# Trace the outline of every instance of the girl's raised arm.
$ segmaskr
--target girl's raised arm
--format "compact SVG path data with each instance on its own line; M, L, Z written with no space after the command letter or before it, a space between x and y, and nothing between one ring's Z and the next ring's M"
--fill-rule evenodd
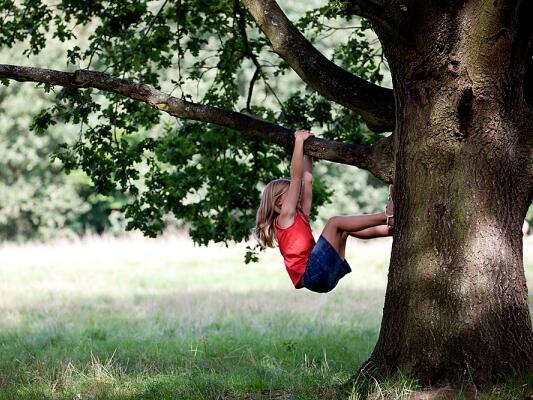
M304 166L303 143L308 137L313 135L310 131L304 130L297 130L295 133L295 140L293 153L291 161L291 180L288 191L283 201L280 214L278 218L278 224L283 228L290 226L294 222L294 218L298 204L299 197L303 178Z
M304 155L303 161L304 165L303 179L303 183L301 201L301 207L304 214L309 217L310 212L312 204L312 192L313 170L313 161L311 157Z

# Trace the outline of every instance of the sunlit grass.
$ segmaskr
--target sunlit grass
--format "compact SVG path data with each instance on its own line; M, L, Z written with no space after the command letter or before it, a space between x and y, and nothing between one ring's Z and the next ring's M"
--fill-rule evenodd
M242 393L267 393L287 389L293 397L308 398L322 386L343 382L369 354L376 340L384 295L387 258L391 243L386 241L373 246L358 246L358 257L352 256L354 270L332 294L320 295L293 289L276 250L264 254L260 264L248 265L243 264L244 246L203 248L192 246L188 240L176 238L149 240L134 236L129 240L90 240L73 244L4 247L0 253L0 304L1 312L0 381L4 398L103 398L230 398ZM375 250L367 254L366 248Z
M186 238L170 237L154 240L133 236L128 240L111 239L43 245L5 246L0 249L0 398L5 399L212 399L254 398L249 394L270 398L335 398L333 385L344 382L369 355L377 338L383 304L391 242L387 239L363 243L352 240L347 255L353 270L332 293L324 295L293 289L276 250L268 251L258 264L244 265L244 246L203 248L192 246ZM529 241L525 248L528 282L533 281L533 249ZM379 388L392 393L400 387Z

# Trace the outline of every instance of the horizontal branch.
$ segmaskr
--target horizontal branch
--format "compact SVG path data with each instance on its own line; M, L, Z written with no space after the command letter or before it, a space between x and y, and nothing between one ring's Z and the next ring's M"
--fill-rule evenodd
M0 79L6 79L35 82L74 88L94 88L123 95L129 98L144 102L175 117L211 123L240 131L248 136L274 143L289 149L293 147L294 135L292 130L247 114L230 111L215 107L189 102L169 95L149 85L125 80L100 72L88 70L79 70L72 72L68 72L39 68L0 64ZM392 176L392 151L387 138L371 146L350 144L317 138L311 138L305 142L304 153L316 158L356 166L371 171L376 177L389 182Z
M393 91L371 83L350 73L329 60L308 41L302 34L289 20L274 0L241 0L270 41L275 52L279 54L303 80L323 96L348 108L359 114L367 124L370 129L376 132L393 131L395 122L394 99Z

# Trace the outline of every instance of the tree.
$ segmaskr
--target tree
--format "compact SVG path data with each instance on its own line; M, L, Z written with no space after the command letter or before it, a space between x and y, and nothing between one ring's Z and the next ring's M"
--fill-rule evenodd
M84 131L77 143L59 155L67 168L83 167L102 194L117 186L137 199L127 206L130 227L154 236L162 227L162 216L169 211L190 222L192 238L201 243L247 238L258 199L257 184L280 174L280 163L287 153L269 142L290 150L294 127L310 124L324 128L324 137L307 140L305 152L314 157L367 169L384 182L395 182L396 224L380 337L372 354L361 370L376 375L405 370L427 385L472 383L485 388L501 376L533 371L533 336L523 267L521 225L533 196L532 29L528 21L533 9L530 2L515 0L414 1L354 0L336 1L306 14L295 27L273 0L120 2L62 0L54 8L38 0L27 0L22 7L9 0L2 5L0 36L7 46L26 39L28 53L38 54L50 38L74 42L67 56L71 66L65 71L1 64L0 79L39 82L48 91L60 86L55 106L39 113L34 124L40 133L59 120L78 122ZM314 37L330 29L323 18L358 21L349 40L338 47L330 61L298 29ZM276 99L269 77L286 74L289 67L313 90L312 94L297 92L277 104L257 99L257 85ZM381 70L365 34L372 30L377 34L392 76L393 90L378 85ZM149 130L161 121L161 112L190 121L177 124L167 118L165 134L156 138ZM74 44L78 27L91 31L88 45ZM241 66L254 65L255 71L244 87ZM203 78L211 83L198 88L197 103L190 94ZM269 46L282 58L281 62L269 57ZM373 133L360 129L362 120Z

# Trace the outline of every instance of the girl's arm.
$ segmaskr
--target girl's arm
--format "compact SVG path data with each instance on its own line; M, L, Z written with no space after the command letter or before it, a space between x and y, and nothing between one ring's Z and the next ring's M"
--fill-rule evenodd
M313 170L313 161L311 157L304 155L303 161L304 165L303 180L303 184L301 200L301 207L304 214L308 217L310 213L312 204L312 192Z
M300 193L303 178L304 166L303 143L312 133L306 130L297 130L295 133L295 140L292 158L291 161L291 180L288 191L284 199L278 219L278 223L283 229L293 224Z

